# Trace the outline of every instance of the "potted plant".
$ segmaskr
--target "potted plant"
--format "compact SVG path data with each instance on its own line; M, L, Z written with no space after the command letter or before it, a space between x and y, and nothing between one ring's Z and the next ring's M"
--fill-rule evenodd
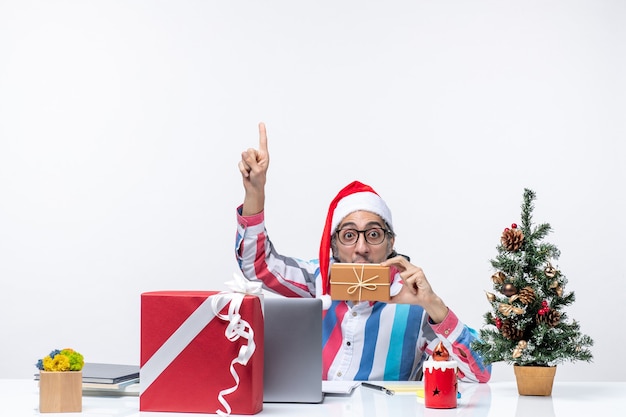
M592 354L589 348L594 343L590 337L581 333L579 323L568 318L564 308L575 301L575 293L565 291L567 280L564 274L552 264L561 256L558 247L543 240L551 231L551 226L547 223L535 225L531 222L536 194L531 190L525 188L522 206L521 225L514 224L504 229L497 250L497 256L489 262L495 271L491 278L494 292L485 293L492 309L484 315L485 326L479 331L481 338L473 343L473 348L482 354L486 364L503 361L514 366L519 395L551 395L552 385L557 364L568 361L592 361ZM530 376L530 383L525 383Z
M40 370L39 381L40 395L39 412L44 413L73 412L82 412L82 369L84 365L84 360L83 355L72 349L67 348L62 350L54 350L48 355L43 358L38 360L36 367Z

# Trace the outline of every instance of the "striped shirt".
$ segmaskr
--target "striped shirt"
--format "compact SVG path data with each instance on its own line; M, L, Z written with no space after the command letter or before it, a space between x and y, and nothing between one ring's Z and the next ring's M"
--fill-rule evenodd
M421 380L422 365L440 341L444 344L450 354L450 359L457 362L459 380L473 382L487 382L491 374L491 366L483 364L481 356L470 349L470 345L477 337L477 333L461 322L451 309L442 323L432 324L422 306L368 301L357 303L334 300L330 308L324 311L322 340L323 346L323 380ZM319 296L317 289L321 280L318 260L306 261L277 254L265 228L263 212L252 216L241 216L241 205L237 211L236 257L243 275L249 280L262 282L265 289L287 297L312 297ZM392 295L398 292L401 285L400 276L396 274L391 286Z

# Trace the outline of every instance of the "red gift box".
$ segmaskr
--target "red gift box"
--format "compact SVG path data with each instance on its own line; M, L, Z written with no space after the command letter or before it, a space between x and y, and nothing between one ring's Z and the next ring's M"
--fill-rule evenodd
M264 332L261 300L258 296L212 291L158 291L141 293L141 306L140 411L240 414L256 414L263 409L263 392ZM240 302L239 315L233 313L232 308ZM225 335L227 331L235 331L229 336Z

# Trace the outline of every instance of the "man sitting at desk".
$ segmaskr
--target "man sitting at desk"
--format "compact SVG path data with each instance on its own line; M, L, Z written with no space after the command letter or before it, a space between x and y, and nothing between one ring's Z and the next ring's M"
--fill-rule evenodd
M487 382L491 374L491 366L484 364L480 355L470 348L472 341L477 337L476 332L464 325L434 292L422 270L394 251L395 236L390 209L371 187L355 181L340 191L331 204L320 247L319 261L304 261L278 254L268 236L264 222L265 185L269 159L265 126L261 123L259 127L259 149L249 149L242 153L239 165L245 192L244 202L237 210L236 256L243 275L249 280L262 281L266 289L287 297L318 297L324 300L323 337L323 380L416 380L421 378L423 362L441 340L450 354L450 359L458 362L459 378L464 381ZM396 270L390 286L391 302L352 302L329 300L329 268L331 262L356 263L378 263ZM301 199L294 204L304 204Z

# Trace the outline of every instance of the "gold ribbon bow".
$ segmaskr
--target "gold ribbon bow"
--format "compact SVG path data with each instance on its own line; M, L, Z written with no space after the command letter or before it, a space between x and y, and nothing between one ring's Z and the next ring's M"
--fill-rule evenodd
M519 315L523 314L526 310L517 307L511 306L513 305L501 303L498 307L499 311L506 316L508 316L512 313Z

